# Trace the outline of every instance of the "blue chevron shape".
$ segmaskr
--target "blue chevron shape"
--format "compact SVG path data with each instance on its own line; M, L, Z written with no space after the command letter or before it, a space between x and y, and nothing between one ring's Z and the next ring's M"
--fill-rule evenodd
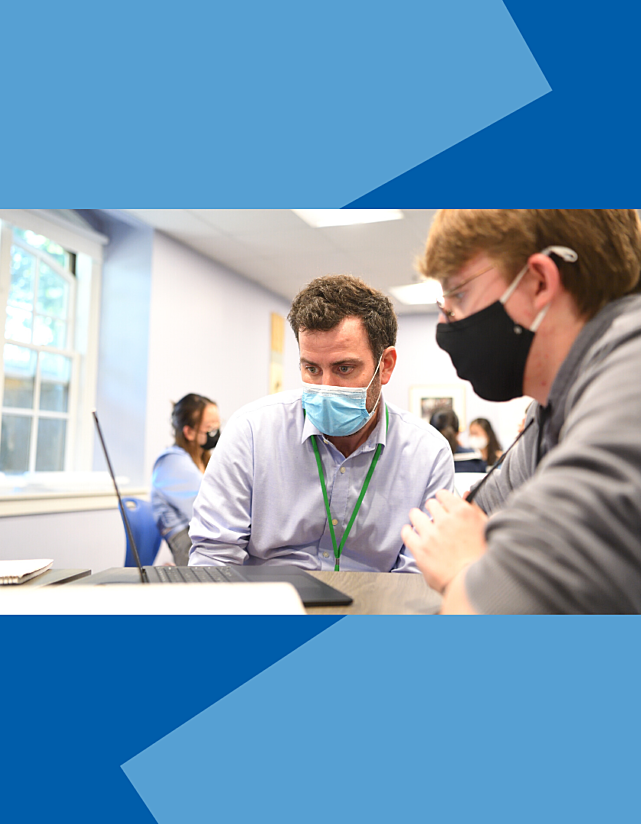
M2 711L0 762L2 797L0 818L7 824L53 822L69 824L151 824L152 818L120 768L123 762L202 711L340 619L331 616L275 617L175 616L0 616L0 634L10 641L10 653L0 677L0 704Z
M348 204L357 208L441 206L498 208L513 207L554 207L587 208L637 205L641 188L641 165L638 159L638 33L641 27L641 7L621 0L614 0L603 7L588 7L578 0L507 0L506 6L555 91L539 99Z

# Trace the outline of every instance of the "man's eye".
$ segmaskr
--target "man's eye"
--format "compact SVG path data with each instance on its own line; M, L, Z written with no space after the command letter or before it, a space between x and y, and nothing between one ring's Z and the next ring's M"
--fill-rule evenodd
M351 367L346 365L342 365L338 368L341 373L346 374L351 370Z
M305 367L307 372L310 374L316 374L317 370L317 367L313 366L309 366Z

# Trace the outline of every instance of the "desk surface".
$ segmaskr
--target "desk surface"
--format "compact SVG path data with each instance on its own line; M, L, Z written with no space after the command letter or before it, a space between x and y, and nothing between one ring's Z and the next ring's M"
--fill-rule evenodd
M349 595L354 599L350 607L307 607L307 614L358 614L362 615L385 614L434 614L440 609L441 595L430 588L421 574L403 573L337 572L329 571L311 571L311 575Z
M432 614L437 612L441 603L441 596L427 585L422 575L407 573L390 573L309 571L309 573L352 597L354 602L348 607L307 607L307 614L362 615L385 614ZM93 576L89 579L79 580L88 572L80 570L51 570L32 582L42 586L57 582L52 580L46 580L46 576L53 574L73 573L67 580L80 586L90 583L100 583L100 574ZM123 582L138 582L138 571L134 568L122 568L119 572Z
M65 584L91 575L91 570L87 569L49 569L44 573L18 585L14 585L14 588L34 588Z

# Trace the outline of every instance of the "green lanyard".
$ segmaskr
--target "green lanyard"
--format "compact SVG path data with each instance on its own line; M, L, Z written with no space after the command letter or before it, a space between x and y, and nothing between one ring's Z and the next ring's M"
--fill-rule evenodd
M332 520L323 468L315 435L312 435L311 438L316 459L328 522L335 558L335 564L334 571L340 571L340 558L344 546L362 503L375 468L380 456L382 445L378 444L364 483L350 519L339 546L337 544ZM389 428L389 413L386 405L386 432Z

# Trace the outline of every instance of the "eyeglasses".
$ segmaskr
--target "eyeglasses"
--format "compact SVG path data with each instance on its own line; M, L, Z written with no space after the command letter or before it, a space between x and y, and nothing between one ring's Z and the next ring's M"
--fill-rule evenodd
M454 316L455 310L446 310L444 307L444 300L455 294L472 281L494 268L494 263L459 284L454 288L443 293L441 300L437 300L436 304L440 311L445 317L447 323L450 323Z

